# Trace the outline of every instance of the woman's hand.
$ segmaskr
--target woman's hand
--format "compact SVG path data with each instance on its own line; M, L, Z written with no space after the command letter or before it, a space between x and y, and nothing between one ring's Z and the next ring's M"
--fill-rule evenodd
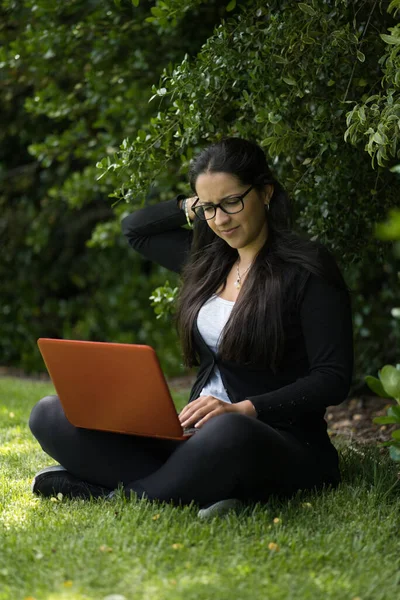
M195 214L193 210L192 211L192 207L194 203L198 199L197 196L193 196L195 197L189 197L187 200L188 215L191 222L192 221L193 222L195 218Z
M195 218L195 214L193 210L192 211L192 206L197 199L197 196L192 196L194 197L190 197L186 198L189 220L193 222ZM181 209L182 209L183 200L181 200L179 204Z
M195 427L199 428L206 422L213 417L223 413L234 412L245 414L251 416L256 417L256 412L252 403L248 400L232 404L221 400L212 396L202 396L186 405L178 416L183 428Z

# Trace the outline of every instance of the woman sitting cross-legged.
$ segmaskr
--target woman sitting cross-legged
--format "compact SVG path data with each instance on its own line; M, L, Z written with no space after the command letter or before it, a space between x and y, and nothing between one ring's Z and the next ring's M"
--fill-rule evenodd
M292 229L290 199L270 171L263 150L253 141L228 137L202 150L190 165L190 185L195 195L188 198L181 194L170 200L142 208L122 219L122 229L132 248L154 262L182 275L176 317L185 365L199 369L187 404L178 416L183 427L196 427L196 433L184 441L167 440L76 428L66 418L57 396L42 398L31 412L30 429L44 450L60 464L37 473L32 491L45 496L61 493L70 497L107 496L119 486L141 498L184 504L196 503L202 516L245 502L267 501L272 494L287 497L302 489L320 489L340 483L337 451L328 436L325 409L346 399L351 385L353 365L353 338L350 294L332 253L323 245Z

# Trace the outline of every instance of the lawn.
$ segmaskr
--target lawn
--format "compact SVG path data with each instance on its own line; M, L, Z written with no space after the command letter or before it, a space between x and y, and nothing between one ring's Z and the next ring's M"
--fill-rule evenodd
M199 520L195 506L181 508L142 500L125 500L120 493L113 502L35 498L30 491L31 480L37 470L54 462L45 455L31 435L27 423L31 408L40 397L55 392L50 384L0 377L0 600L105 600L217 599L320 600L383 600L399 597L400 577L399 529L400 521L400 484L396 465L374 447L347 446L335 437L335 442L340 452L343 481L338 489L318 493L302 492L290 500L282 501L273 498L265 505L257 504L238 513L204 522ZM186 394L172 391L178 409L186 402Z

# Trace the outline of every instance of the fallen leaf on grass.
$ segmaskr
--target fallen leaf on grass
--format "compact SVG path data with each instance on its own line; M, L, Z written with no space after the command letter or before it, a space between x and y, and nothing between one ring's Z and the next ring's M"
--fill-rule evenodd
M109 547L106 545L101 545L99 548L100 551L105 552L111 552L113 551L111 547Z
M152 519L152 520L156 520L160 518L160 514L157 514L153 516Z
M57 497L53 496L49 499L53 502L61 502L63 499L64 495L61 493L59 493L55 496Z
M279 518L275 518L274 517L273 522L276 524L281 522L281 519Z
M272 542L268 544L268 548L271 550L275 551L279 551L280 549L278 545L278 544Z
M175 549L180 549L184 547L183 544L178 543L174 543L173 545L172 543L172 548Z
M356 421L359 421L363 419L363 415L361 414L355 413L357 414L353 414L352 419Z
M304 502L303 504L302 502L302 506L305 508L312 508L312 504L308 502Z

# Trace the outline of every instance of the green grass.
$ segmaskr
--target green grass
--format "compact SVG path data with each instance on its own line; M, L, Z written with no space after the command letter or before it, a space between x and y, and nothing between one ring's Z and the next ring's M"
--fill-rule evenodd
M182 508L134 499L127 501L120 494L114 502L71 500L54 501L34 497L30 491L31 480L37 470L54 462L45 455L31 435L27 426L30 409L42 396L55 392L50 384L3 378L0 384L0 600L18 600L28 598L39 600L101 600L109 596L115 600L214 599L322 600L337 599L385 600L398 597L400 588L399 549L399 525L400 505L397 467L375 448L348 447L335 441L340 451L343 481L338 489L319 492L301 492L290 500L282 501L272 498L268 504L248 507L239 514L231 514L205 523L198 520L195 506ZM187 394L173 394L178 407L185 403ZM279 551L268 549L271 542L279 545Z

